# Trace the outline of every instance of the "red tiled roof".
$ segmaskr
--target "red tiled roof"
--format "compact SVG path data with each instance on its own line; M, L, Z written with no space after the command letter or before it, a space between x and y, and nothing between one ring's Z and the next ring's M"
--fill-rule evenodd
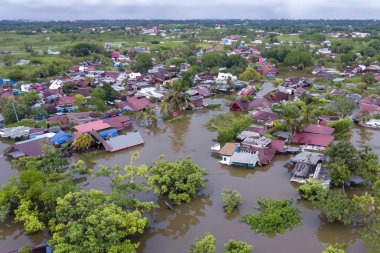
M270 144L270 148L277 151L281 151L285 145L285 141L283 140L272 140Z
M145 97L141 98L139 98L132 96L133 97L128 97L126 102L122 103L119 107L122 109L126 106L130 107L132 110L133 111L139 111L149 106L151 106L151 102L146 98Z
M309 133L319 134L324 135L329 135L333 134L333 133L335 129L330 127L319 125L313 124L309 124L304 130L304 132Z
M89 123L81 124L73 127L77 131L73 134L76 136L77 136L81 134L86 133L93 131L97 131L104 130L104 129L111 128L111 126L110 124L106 123L102 120L96 120L98 121L87 122Z
M265 121L273 119L277 119L278 117L278 115L272 112L269 112L259 111L255 113L252 117L253 120L260 121Z
M59 105L69 104L73 104L74 100L74 97L72 96L65 96L63 97L59 97L57 103Z
M335 138L331 135L316 134L310 133L296 133L292 138L292 143L298 144L302 144L320 146L325 147L329 145L334 139Z

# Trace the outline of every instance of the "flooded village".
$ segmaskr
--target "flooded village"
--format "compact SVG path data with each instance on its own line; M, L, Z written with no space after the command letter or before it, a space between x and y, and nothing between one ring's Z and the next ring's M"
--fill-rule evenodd
M73 183L71 191L48 202L58 206L73 194L100 190L107 205L118 203L120 210L132 213L145 222L142 228L124 236L134 248L128 252L188 252L195 240L209 231L216 239L216 249L222 249L229 240L241 240L254 246L254 252L322 252L327 246L344 248L345 252L377 252L376 243L362 240L362 231L368 224L361 218L368 213L360 208L365 195L377 204L376 186L379 176L380 101L378 97L380 68L378 61L359 57L343 66L330 66L341 54L340 48L326 38L345 38L345 33L324 32L322 41L305 41L307 48L295 42L269 39L284 35L258 30L254 38L232 33L214 41L198 39L202 46L181 48L169 56L155 47L156 42L142 46L123 47L107 41L98 50L79 43L68 52L58 52L54 55L80 55L87 50L95 55L91 61L77 56L80 60L47 79L19 80L8 74L0 79L1 104L0 131L1 204L0 243L1 252L16 252L22 245L29 245L33 253L41 248L59 252L66 238L60 231L65 215L71 212L62 207L45 212L58 216L53 218L38 213L39 205L33 206L33 194L43 194L41 188L25 193L11 187L22 184L20 175L29 171L42 171L45 186L69 176ZM301 219L281 232L261 230L247 218L259 212L261 200L286 200ZM186 188L177 184L194 181L195 173L181 182L165 185L168 175L159 174L160 165L168 171L174 163L187 162L202 170L199 188L185 198ZM172 37L193 33L184 29L166 28L162 26L128 26L122 29L163 40L161 44L169 43ZM241 193L242 202L236 205L230 214L223 211L227 203L220 197L227 188ZM279 49L296 54L287 64L279 62ZM180 189L179 200L166 190L171 187ZM364 33L346 32L349 36L370 37ZM335 205L335 194L342 194L342 203ZM172 172L181 176L190 166L181 165L184 171ZM33 176L27 175L24 179L27 185L32 181ZM45 200L56 196L49 192ZM58 193L61 188L49 187ZM22 214L22 203L27 212ZM323 57L325 65L317 60ZM220 30L217 25L209 29Z

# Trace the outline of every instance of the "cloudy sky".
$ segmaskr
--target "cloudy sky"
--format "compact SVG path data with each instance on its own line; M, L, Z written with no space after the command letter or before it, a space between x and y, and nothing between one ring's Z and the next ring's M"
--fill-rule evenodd
M91 19L195 19L200 18L205 19L209 18L213 19L217 18L260 19L277 19L281 18L296 19L380 19L380 0L260 0L0 0L0 19L62 20Z

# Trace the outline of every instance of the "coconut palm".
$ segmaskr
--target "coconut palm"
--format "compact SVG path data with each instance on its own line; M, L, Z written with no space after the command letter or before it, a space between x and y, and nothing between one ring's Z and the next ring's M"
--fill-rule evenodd
M285 125L292 136L297 130L302 130L304 126L305 122L305 119L303 114L301 110L297 105L292 103L293 104L284 104L282 107L281 113L282 117L284 120Z

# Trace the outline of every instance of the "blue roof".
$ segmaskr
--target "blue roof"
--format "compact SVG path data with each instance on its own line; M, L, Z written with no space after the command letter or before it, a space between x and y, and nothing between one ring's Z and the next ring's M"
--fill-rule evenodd
M108 130L104 130L106 131L99 132L100 136L104 137L102 138L111 137L116 137L118 134L116 129L110 129Z
M57 132L52 138L51 136L50 140L51 144L57 144L59 145L65 143L72 138L72 135L66 133L62 131Z
M0 78L0 86L7 85L13 84L11 85L15 86L17 83L17 82L11 79L5 79L1 77Z

